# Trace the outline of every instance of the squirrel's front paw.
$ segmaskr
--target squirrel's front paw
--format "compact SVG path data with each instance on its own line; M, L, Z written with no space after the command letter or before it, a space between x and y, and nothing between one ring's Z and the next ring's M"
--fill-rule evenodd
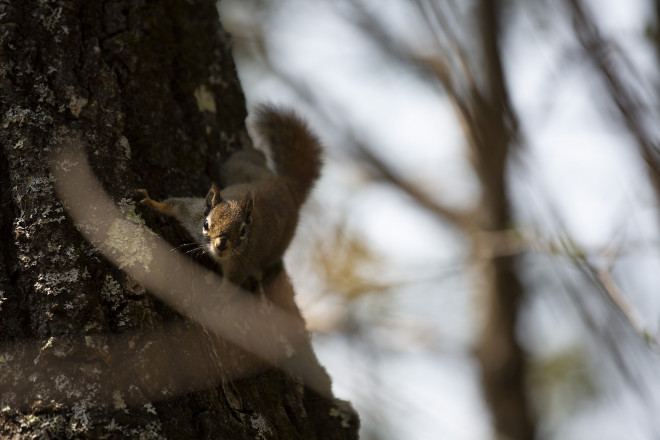
M139 205L145 206L146 205L155 210L163 214L171 216L176 215L172 206L165 202L159 202L154 200L150 198L146 189L136 189L134 197L139 201Z
M133 196L140 206L148 206L156 209L159 207L155 206L159 203L151 199L146 189L136 189Z
M136 189L133 195L134 198L140 202L141 203L146 201L144 200L150 200L150 198L146 189Z

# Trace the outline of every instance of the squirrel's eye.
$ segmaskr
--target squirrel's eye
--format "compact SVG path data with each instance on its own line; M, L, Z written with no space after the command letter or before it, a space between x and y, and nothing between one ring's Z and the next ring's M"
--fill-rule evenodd
M208 232L209 227L208 220L205 220L203 226L203 232L206 233Z
M243 225L241 229L239 234L241 239L245 238L245 237L247 233L247 226L245 225Z

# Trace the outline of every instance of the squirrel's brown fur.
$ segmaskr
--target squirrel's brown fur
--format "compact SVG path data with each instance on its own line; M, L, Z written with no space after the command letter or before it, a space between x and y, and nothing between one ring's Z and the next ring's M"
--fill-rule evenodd
M255 135L264 143L275 169L271 171L266 164L266 159L261 152L251 147L236 152L224 163L223 170L227 186L221 190L214 183L205 198L170 198L160 202L150 199L146 191L141 189L142 202L167 215L177 218L196 241L219 263L226 278L236 284L241 284L249 276L259 277L262 270L281 259L295 232L301 207L319 176L322 163L322 149L316 136L311 132L306 123L291 111L263 104L257 111L254 125Z

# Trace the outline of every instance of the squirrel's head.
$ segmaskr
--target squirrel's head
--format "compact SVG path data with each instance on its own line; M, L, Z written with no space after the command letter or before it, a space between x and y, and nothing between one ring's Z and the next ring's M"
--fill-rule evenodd
M252 220L253 203L253 197L250 192L241 200L224 200L217 186L214 183L206 198L207 212L202 228L202 235L208 239L208 250L212 257L219 260L229 257L234 253L240 252L247 245L250 225Z

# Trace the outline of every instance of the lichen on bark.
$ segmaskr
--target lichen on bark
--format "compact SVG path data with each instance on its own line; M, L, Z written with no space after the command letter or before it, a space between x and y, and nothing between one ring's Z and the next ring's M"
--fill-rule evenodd
M215 2L206 0L118 0L114 1L58 0L0 2L0 192L0 406L0 436L4 438L257 438L357 438L357 420L354 413L347 429L330 411L341 404L301 384L294 373L282 371L207 331L147 292L142 284L123 270L133 265L164 273L167 268L156 268L138 232L145 227L130 201L134 189L146 186L155 197L204 194L222 162L245 139L245 103L231 55L230 40L218 21ZM112 230L105 247L115 248L124 263L113 265L100 250L105 243L86 241L84 227L77 228L54 189L59 183L49 166L54 150L67 144L70 138L85 146L85 155L100 183L125 216ZM180 227L165 219L146 215L147 224L174 244L183 239ZM312 353L300 318L299 330L308 344L294 350L296 356L304 356L319 369L317 386L329 388L329 381ZM57 162L58 171L67 172L80 166L79 160ZM82 199L89 188L79 184L69 196ZM90 215L100 215L93 204L89 206Z

